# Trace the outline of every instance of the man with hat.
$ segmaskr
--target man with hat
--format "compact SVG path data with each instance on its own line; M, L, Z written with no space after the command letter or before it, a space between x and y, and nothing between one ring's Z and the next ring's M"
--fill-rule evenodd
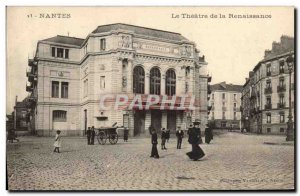
M184 133L181 129L180 127L177 127L176 135L177 139L177 149L181 149L182 139L184 137Z

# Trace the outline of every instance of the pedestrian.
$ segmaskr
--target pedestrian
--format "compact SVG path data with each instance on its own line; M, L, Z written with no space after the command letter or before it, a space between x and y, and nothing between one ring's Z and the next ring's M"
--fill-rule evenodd
M88 129L86 133L87 137L88 145L92 144L91 143L91 127L88 127Z
M151 156L149 156L157 159L159 158L158 149L157 151L158 138L156 130L150 125L149 130L149 132L151 136L151 141L152 145Z
M96 135L94 126L92 126L91 133L91 141L90 141L92 146L93 144L94 146L95 133Z
M182 139L184 137L184 133L181 129L179 126L176 132L177 142L177 149L181 149Z
M213 141L213 136L212 129L208 126L210 125L206 124L205 133L205 143L209 144L212 139Z
M166 141L169 142L170 136L170 130L169 128L166 132Z
M13 143L14 139L15 140L18 142L19 142L19 139L17 137L16 132L14 128L13 128L9 130L8 133L7 140L12 143Z
M128 142L128 137L129 131L127 127L125 127L124 130L124 139L123 137L124 141L124 142Z
M205 156L205 154L202 149L201 149L199 145L201 136L200 135L200 128L197 126L199 126L199 122L194 122L194 127L189 129L189 137L188 141L192 146L192 151L187 153L186 153L189 158L195 161L196 161Z
M162 128L161 137L161 141L162 139L161 144L161 149L163 150L167 150L167 148L165 146L167 135L165 128Z
M61 131L59 130L57 130L56 133L54 145L55 149L54 147L54 152L60 153L59 148L61 148L61 136L60 135Z

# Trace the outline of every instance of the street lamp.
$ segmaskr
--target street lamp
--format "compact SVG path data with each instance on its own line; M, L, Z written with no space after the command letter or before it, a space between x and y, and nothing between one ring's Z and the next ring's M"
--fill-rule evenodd
M286 141L293 141L294 139L293 120L292 122L293 115L292 117L291 99L291 76L293 68L294 62L294 58L291 56L289 56L286 60L288 66L289 74L289 113L287 127L287 134Z

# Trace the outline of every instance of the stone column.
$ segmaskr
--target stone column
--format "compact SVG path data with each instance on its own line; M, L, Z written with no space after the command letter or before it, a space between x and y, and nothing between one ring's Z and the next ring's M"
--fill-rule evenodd
M133 93L133 61L132 59L128 59L127 75L127 93Z
M150 94L150 73L146 71L148 70L145 70L145 71L145 93L143 94Z
M133 111L129 111L129 123L128 121L129 125L129 136L132 137L134 136L134 116Z
M151 111L149 110L147 110L145 116L145 135L148 135L146 136L150 135L149 132L149 130L148 129L151 123Z
M161 76L161 95L165 95L166 93L165 84L166 86L166 76L167 75L163 74Z
M166 111L162 111L162 115L161 126L162 128L166 128L167 130L167 112Z

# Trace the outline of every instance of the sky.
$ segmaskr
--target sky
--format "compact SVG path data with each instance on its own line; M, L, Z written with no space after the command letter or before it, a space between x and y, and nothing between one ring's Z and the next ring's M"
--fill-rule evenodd
M68 35L74 37L84 38L98 26L113 23L124 23L169 31L180 33L191 41L195 42L201 53L205 55L205 59L208 63L207 70L212 77L212 84L223 82L243 85L248 74L263 57L265 49L271 49L273 41L280 41L281 35L294 36L294 7L7 7L7 46L6 83L6 109L7 113L12 112L16 96L17 94L19 102L29 94L26 91L26 71L28 67L27 59L33 57L38 40L44 39L58 35ZM242 18L228 18L229 14L250 14L268 15L272 18ZM45 14L60 13L70 14L71 18L39 18L39 14ZM201 15L203 18L183 18L182 14L191 14ZM226 18L219 18L220 14L225 15ZM210 18L213 13L218 18ZM179 15L179 18L174 18L175 15Z

